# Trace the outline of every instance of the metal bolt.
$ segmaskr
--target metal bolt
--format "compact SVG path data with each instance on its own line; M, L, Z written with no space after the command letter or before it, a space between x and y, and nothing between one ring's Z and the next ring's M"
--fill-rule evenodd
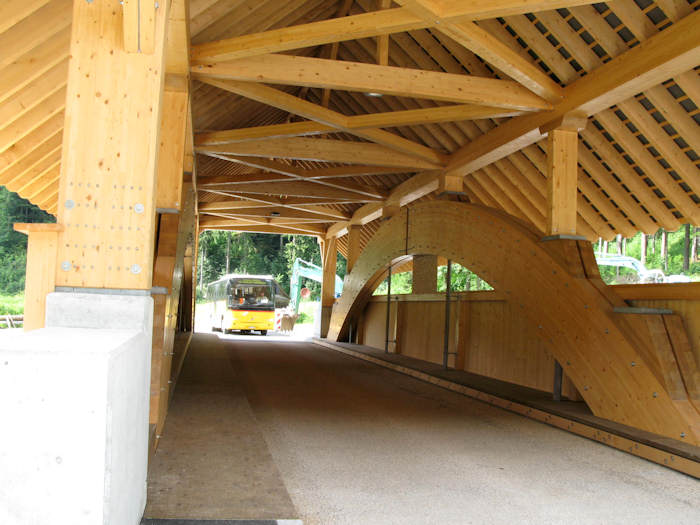
M680 436L681 438L685 438L686 436L685 432L681 432Z
M633 361L629 364L633 367L636 366L636 362Z
M61 269L64 271L69 271L71 268L71 263L68 261L63 261L61 264Z
M155 2L155 8L158 9L159 7L159 3L157 2Z
M141 271L141 267L137 264L133 264L130 269L132 274L139 274Z
M584 390L587 391L589 387L588 386L584 386Z
M65 208L67 209L71 209L75 207L75 203L73 200L69 199L65 201Z
M653 392L653 397L656 398L658 397L658 393L657 392Z
M140 203L136 203L134 206L134 211L138 214L140 214L144 212L144 205Z

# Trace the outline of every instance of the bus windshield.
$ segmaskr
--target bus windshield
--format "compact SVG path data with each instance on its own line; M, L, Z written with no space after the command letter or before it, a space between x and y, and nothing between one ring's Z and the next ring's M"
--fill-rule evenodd
M228 306L233 309L239 309L274 310L275 304L273 283L262 279L230 279L227 289Z

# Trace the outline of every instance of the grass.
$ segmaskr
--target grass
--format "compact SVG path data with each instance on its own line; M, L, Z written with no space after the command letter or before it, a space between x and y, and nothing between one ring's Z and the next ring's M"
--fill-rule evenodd
M317 311L318 305L318 301L304 301L302 300L299 305L299 318L297 319L296 324L308 324L313 323Z
M14 295L0 295L0 315L22 315L24 312L24 293Z

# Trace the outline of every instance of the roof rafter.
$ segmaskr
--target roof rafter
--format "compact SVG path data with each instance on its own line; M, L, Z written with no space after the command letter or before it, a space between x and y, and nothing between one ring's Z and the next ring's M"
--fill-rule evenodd
M222 158L226 155L274 158L282 158L326 162L333 162L353 164L375 164L379 166L403 167L408 171L414 171L418 169L432 169L436 167L432 164L396 151L380 145L371 143L326 139L296 138L283 138L278 139L251 141L241 143L204 146L197 147L196 152L206 154L213 154Z
M290 85L385 94L450 102L478 104L525 111L552 109L550 103L513 81L417 69L286 55L270 54L231 61L206 64L194 64L191 71L194 77L200 80L209 78Z
M488 32L471 21L453 22L442 23L435 3L428 0L397 0L397 2L422 18L431 22L437 30L447 35L533 92L552 103L559 102L562 97L562 88L545 73L529 61L523 58Z
M695 12L674 25L598 68L566 87L564 100L551 111L517 117L501 125L466 145L453 155L448 167L449 173L464 175L491 163L541 139L540 126L571 111L583 111L590 116L670 77L695 67L700 46L700 33L694 30L700 21L700 13Z
M348 131L372 128L381 128L407 126L475 119L501 118L521 115L523 112L493 107L468 104L460 104L417 109L392 111L345 117L345 127ZM296 122L219 131L201 132L196 134L196 145L218 144L265 138L276 138L313 135L333 132L338 129L332 126L310 121Z
M192 59L196 61L215 61L228 60L332 43L424 28L434 25L403 7L343 17L278 29L200 44L192 47ZM442 21L457 21L486 19L509 15L595 3L590 0L498 0L487 2L461 2L452 0L442 3L438 18Z
M347 126L347 118L341 114L270 87L262 85L228 80L220 81L204 79L216 86L240 95L331 126L338 130L345 131L431 163L437 166L445 163L446 158L440 153L391 133L382 130L370 129L356 130Z

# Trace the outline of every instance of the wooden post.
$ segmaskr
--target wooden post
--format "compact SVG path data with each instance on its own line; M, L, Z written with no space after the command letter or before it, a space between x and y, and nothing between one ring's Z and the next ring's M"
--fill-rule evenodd
M46 295L55 290L56 258L58 239L58 233L62 230L62 226L53 223L45 224L14 223L14 230L28 235L27 258L26 267L24 317L23 325L24 331L28 331L43 328L45 323Z
M389 34L384 34L377 36L377 63L380 65L389 65ZM391 0L378 0L378 10L386 9L390 8L391 4Z
M577 201L578 197L577 188L578 166L577 160L578 142L578 132L586 126L586 114L571 113L540 128L542 134L548 133L547 176L547 235L576 235L577 209Z
M165 66L164 61L169 2L161 2L154 15L153 53L130 53L124 48L123 15L119 0L105 0L98 2L75 0L74 4L58 205L58 222L65 227L59 236L56 284L61 286L147 290L151 288L154 249L156 176Z
M412 294L420 294L435 293L437 290L437 255L415 255L413 258L413 267Z
M325 337L328 331L332 309L335 299L335 284L337 256L336 237L320 240L323 273L322 276L321 308L322 312L320 337Z
M348 228L348 242L347 273L350 273L361 252L361 235L362 225L350 225Z

